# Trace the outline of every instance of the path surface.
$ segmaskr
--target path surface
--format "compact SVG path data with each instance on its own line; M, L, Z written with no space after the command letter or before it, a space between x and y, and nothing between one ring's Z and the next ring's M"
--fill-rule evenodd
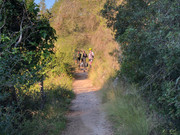
M98 99L97 93L98 89L92 86L92 85L91 81L87 79L87 73L81 72L83 73L78 73L77 72L76 79L73 84L74 91L76 94L76 100L75 98L72 102L71 110L67 116L69 121L69 122L66 129L62 134L63 135L113 135L110 124L108 122L105 117L105 113L103 111L101 107L101 103L99 97Z

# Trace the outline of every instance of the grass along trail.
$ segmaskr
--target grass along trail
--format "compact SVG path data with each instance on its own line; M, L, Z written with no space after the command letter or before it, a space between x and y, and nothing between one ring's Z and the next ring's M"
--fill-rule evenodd
M88 78L87 76L87 72L81 72L76 74L76 79L73 84L73 88L75 93L76 93L76 98L72 101L72 105L70 109L70 111L67 115L69 122L65 131L63 131L62 135L113 135L112 131L111 126L105 117L105 113L103 111L101 106L101 102L97 95L97 91L100 90L94 87L93 87L91 82Z

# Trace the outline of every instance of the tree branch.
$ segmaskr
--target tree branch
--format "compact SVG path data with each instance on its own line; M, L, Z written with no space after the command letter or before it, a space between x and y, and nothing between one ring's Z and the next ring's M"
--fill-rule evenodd
M22 26L24 21L25 15L25 11L23 11L23 15L20 26L20 36L18 41L16 42L15 47L17 47L17 45L21 42L23 34L23 30Z

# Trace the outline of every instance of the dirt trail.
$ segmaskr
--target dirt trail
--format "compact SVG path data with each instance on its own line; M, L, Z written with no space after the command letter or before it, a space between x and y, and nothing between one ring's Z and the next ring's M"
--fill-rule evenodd
M76 79L73 84L74 91L76 94L76 100L75 98L72 102L71 110L67 116L69 121L69 122L66 129L62 134L63 135L113 135L110 124L108 122L105 117L105 113L103 111L101 107L101 103L99 97L98 99L97 93L98 89L92 86L92 85L91 81L87 79L87 74L86 72L82 73L77 73L76 78Z

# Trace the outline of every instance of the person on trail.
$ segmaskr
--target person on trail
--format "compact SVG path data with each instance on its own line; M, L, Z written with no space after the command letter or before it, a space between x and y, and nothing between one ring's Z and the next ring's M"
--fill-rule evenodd
M91 48L89 48L89 54L88 59L89 57L89 63L91 69L93 58L94 60L94 53L93 53Z
M82 62L83 62L84 72L86 68L86 63L87 53L86 55L85 51L83 51Z
M81 55L80 51L78 51L77 58L77 63L80 68Z

